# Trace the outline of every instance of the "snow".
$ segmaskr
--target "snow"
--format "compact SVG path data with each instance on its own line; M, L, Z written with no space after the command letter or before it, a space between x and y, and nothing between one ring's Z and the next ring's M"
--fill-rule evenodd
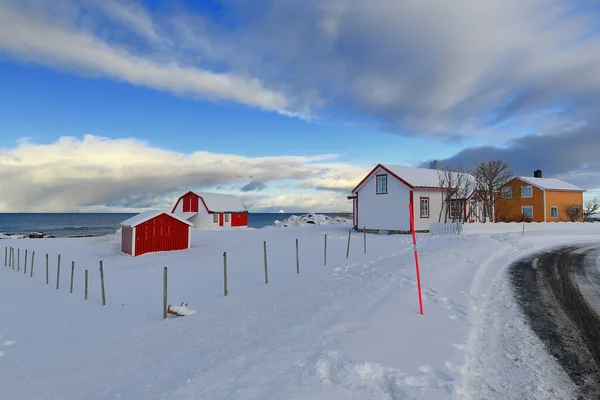
M34 278L0 265L0 385L4 399L146 399L398 399L567 398L573 386L524 321L512 297L506 274L508 264L522 256L558 244L599 240L596 224L569 225L569 229L520 233L440 236L417 235L425 315L419 316L411 238L407 235L367 235L367 251L364 255L363 233L352 233L349 258L345 256L350 224L298 224L282 229L273 228L227 231L193 231L191 250L150 254L134 258L120 252L119 235L75 239L3 240L1 244L36 252ZM168 266L168 304L178 305L185 301L196 313L162 320L162 267ZM98 261L104 261L107 306L101 306ZM90 272L89 301L83 301L83 269ZM228 296L223 296L223 252L227 252ZM263 241L267 241L269 284L264 283ZM57 254L62 254L61 289L56 289ZM70 261L75 261L75 291L69 295ZM44 285L45 253L49 253L50 285ZM299 242L300 274L296 273L295 239ZM323 263L324 234L328 234L327 263Z
M442 171L434 169L410 167L385 164L384 167L392 172L396 175L401 178L414 187L440 188L439 179L439 175ZM474 182L474 177L469 174L460 174L466 176L469 181Z
M164 211L156 210L146 210L120 223L124 226L134 227L143 223L159 215L165 214L174 218L189 225L193 225L189 221L175 214Z
M524 177L519 177L518 179L544 190L574 191L579 191L583 192L586 190L572 184L556 178L546 178Z
M194 192L197 195L201 197L204 201L207 207L210 212L223 213L247 212L248 211L244 203L239 197L232 195L216 193Z
M310 213L299 216L293 215L286 219L282 221L276 220L273 224L274 226L283 227L297 226L318 225L348 224L350 224L351 220L345 218L339 217L331 217L321 214Z

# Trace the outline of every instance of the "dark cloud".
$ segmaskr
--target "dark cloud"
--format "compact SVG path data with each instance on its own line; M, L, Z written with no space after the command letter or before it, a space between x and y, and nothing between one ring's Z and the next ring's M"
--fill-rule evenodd
M253 180L248 183L248 184L244 185L241 189L242 192L257 191L261 191L266 189L267 187L266 183L265 183L261 181Z
M531 135L511 140L506 147L495 147L491 146L465 149L447 160L442 160L443 164L448 166L461 165L468 168L474 167L477 163L489 160L500 159L508 163L516 175L532 176L534 170L541 169L545 177L555 176L581 186L588 189L600 188L600 119L595 119L576 129L566 132L547 132L543 135Z

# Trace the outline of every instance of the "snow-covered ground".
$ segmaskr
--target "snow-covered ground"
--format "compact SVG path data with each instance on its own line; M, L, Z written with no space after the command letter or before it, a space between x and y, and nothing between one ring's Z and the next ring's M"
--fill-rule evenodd
M387 236L367 235L367 254L363 253L363 235L353 232L349 259L345 259L349 224L314 225L221 231L194 231L191 250L131 257L120 252L119 235L76 239L0 240L0 252L8 245L22 250L35 251L34 277L0 266L0 399L124 399L133 400L166 399L452 399L564 398L572 389L569 381L520 317L506 278L506 267L517 258L541 248L567 242L598 241L600 234L595 224L577 226L570 230L488 235L442 236L418 235L425 316L419 316L411 238L403 235ZM186 302L194 314L162 320L162 267L168 266L168 303L177 307ZM104 262L107 306L101 307L98 261ZM227 252L229 296L223 297L223 252ZM83 301L84 268L90 271L90 300ZM267 241L269 284L264 283L263 241ZM75 291L69 295L70 262L75 261ZM49 253L50 285L44 285L45 253ZM56 289L57 254L61 254L60 289ZM300 275L296 273L295 239L299 240ZM323 235L327 234L327 266L323 266Z

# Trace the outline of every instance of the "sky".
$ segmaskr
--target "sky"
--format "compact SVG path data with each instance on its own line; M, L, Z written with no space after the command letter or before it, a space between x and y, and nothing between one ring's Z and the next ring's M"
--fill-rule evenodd
M471 168L481 161L504 159L516 175L530 175L537 169L585 188L587 198L600 194L600 46L600 5L591 0L458 0L454 1L340 0L204 0L0 0L0 212L134 212L149 208L168 208L187 190L212 191L240 195L253 212L334 212L351 210L348 193L378 162L419 167L436 158L445 165Z

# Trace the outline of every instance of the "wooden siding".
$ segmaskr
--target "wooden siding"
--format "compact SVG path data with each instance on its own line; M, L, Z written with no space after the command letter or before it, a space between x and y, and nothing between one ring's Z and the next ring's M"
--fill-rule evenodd
M247 226L248 224L248 214L246 213L233 213L235 214L231 214L230 219L231 217L231 226L234 227L243 226Z
M511 187L513 191L513 195L512 199L508 199L500 198L495 207L495 216L496 221L516 221L522 217L521 206L533 206L533 222L544 222L544 192L540 189L518 179L514 179L504 187ZM532 191L533 197L529 198L521 198L521 186L532 186Z
M578 205L580 209L580 216L583 212L583 192L551 191L546 191L547 222L562 222L569 221L565 209L566 206L571 205ZM551 212L550 210L552 206L558 207L558 218L551 218Z
M122 227L122 245L121 249L124 253L131 254L132 254L133 234L133 228L131 227L126 226Z
M177 250L181 250L189 248L189 226L183 222L164 214L162 214L137 226L135 239L136 247L136 256L147 253L153 252Z

